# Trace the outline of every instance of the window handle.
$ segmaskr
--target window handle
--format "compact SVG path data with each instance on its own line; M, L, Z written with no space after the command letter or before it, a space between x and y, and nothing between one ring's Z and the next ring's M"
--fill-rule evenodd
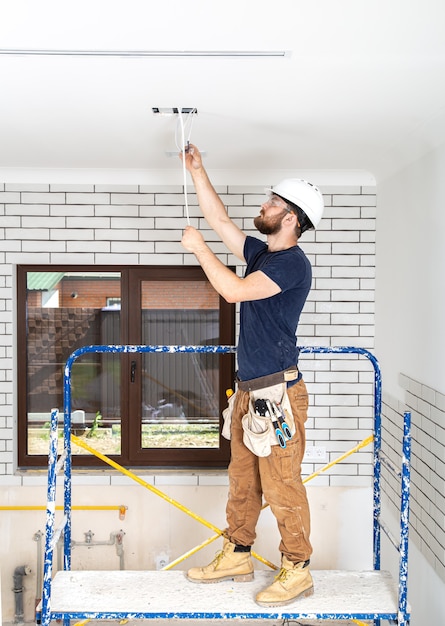
M136 364L137 364L136 360L132 360L131 363L130 379L131 383L133 383L135 382Z

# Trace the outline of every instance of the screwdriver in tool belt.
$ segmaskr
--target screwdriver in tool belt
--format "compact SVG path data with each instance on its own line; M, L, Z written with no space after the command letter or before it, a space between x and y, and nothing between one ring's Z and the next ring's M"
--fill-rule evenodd
M267 398L266 403L268 410L269 415L272 421L272 423L275 429L275 433L279 443L282 448L286 448L286 444L285 437L276 419L275 412L270 401Z
M285 419L286 417L280 403L277 403L273 402L272 404L273 408L276 412L277 415L278 413L278 417L281 427L281 428L287 438L290 439L292 438L292 434L289 427L286 422Z

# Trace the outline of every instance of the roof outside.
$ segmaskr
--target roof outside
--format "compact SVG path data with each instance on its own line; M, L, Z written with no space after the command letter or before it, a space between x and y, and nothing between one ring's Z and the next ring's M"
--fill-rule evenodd
M27 289L30 290L43 291L47 291L53 289L56 284L63 278L64 274L63 272L27 272Z

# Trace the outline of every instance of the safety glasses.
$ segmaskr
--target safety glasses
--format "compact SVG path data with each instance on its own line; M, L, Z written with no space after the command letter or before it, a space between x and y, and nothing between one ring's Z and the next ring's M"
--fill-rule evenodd
M265 200L263 204L267 204L274 207L279 207L287 210L290 211L289 207L288 206L284 200L280 197L274 194L267 194Z

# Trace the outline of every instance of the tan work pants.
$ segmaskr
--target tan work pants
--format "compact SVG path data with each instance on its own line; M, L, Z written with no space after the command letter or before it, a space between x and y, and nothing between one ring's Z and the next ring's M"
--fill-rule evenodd
M305 422L307 418L308 398L305 382L301 380L287 390L295 422L296 431L291 440L286 441L286 449L274 444L271 454L267 457L257 457L244 445L241 419L248 411L249 393L238 390L232 415L231 436L231 461L228 468L229 480L229 496L226 511L228 527L226 533L232 543L249 546L253 544L256 536L255 529L264 499L269 505L276 519L281 537L279 550L289 560L295 563L309 559L312 549L309 538L310 532L310 514L306 491L301 478L301 464L305 449Z

